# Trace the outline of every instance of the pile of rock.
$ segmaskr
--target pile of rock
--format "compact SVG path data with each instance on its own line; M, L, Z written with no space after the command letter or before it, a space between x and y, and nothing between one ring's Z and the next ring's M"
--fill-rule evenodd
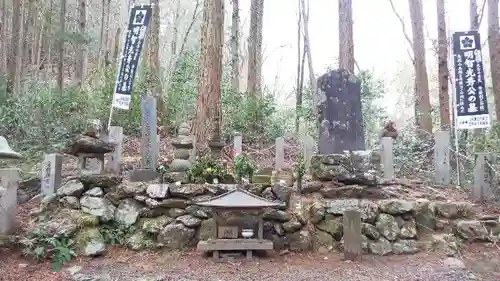
M419 199L414 201L397 199L389 199L374 201L362 199L340 199L336 200L319 200L312 203L310 220L315 226L315 250L323 251L342 246L342 215L345 210L356 209L360 211L362 219L362 249L366 252L382 255L392 254L411 254L429 246L428 241L418 240L426 234L445 233L454 232L458 237L472 241L490 241L493 237L488 233L500 225L490 217L486 217L476 220L472 219L474 215L471 204L464 202L449 202L437 201L433 202L423 199ZM436 235L433 240L442 240L442 235ZM494 235L500 235L500 229L497 229Z
M175 149L174 158L170 164L168 171L165 175L166 178L164 180L168 182L175 182L179 181L183 183L188 183L189 180L187 175L187 171L191 168L192 164L189 160L191 153L191 149L193 149L193 139L190 135L190 129L188 124L185 123L180 125L178 132L178 137L172 140L171 144Z
M330 200L315 196L312 203L299 208L290 205L291 189L281 184L254 184L243 187L247 190L269 200L283 203L280 208L268 210L264 213L264 237L273 241L276 250L303 251L313 250L322 252L342 249L342 213L348 209L358 209L362 215L363 249L367 252L381 255L413 253L429 246L420 239L428 231L434 235L433 245L442 244L452 252L458 249L453 235L436 235L437 230L446 233L455 233L458 237L473 241L490 241L493 235L500 235L498 216L474 219L471 205L464 202L444 202L440 201L388 199L379 200L355 199L342 199ZM81 254L91 256L102 254L106 248L103 231L111 225L132 230L126 237L127 247L137 250L153 246L178 249L195 246L198 241L210 238L214 231L215 223L210 209L197 206L195 202L205 200L233 189L237 185L223 184L158 184L123 182L118 176L98 175L88 175L67 180L58 190L56 200L64 208L49 212L51 219L45 226L53 232L67 234L76 238L78 250ZM230 212L221 215L228 224L248 228L257 227L257 214L240 212Z
M99 255L105 251L105 241L101 229L111 225L135 230L127 238L127 246L137 250L151 245L173 249L178 249L193 246L201 239L206 239L212 235L215 225L210 209L200 207L192 203L197 201L204 200L236 188L236 185L178 184L155 184L131 182L122 182L121 177L106 175L86 175L68 180L57 190L57 195L51 199L45 198L42 202L57 202L64 208L51 211L51 208L45 208L52 218L46 226L53 232L66 234L76 237L78 249L81 254L90 256ZM291 192L288 188L278 184L274 186L248 186L244 188L267 199L282 203L281 210L269 210L263 215L269 227L273 228L277 224L289 222L283 226L293 224L292 216L284 211L289 203ZM251 224L257 226L256 214L236 213L228 213L226 218L228 222L245 225ZM307 222L303 219L299 228Z

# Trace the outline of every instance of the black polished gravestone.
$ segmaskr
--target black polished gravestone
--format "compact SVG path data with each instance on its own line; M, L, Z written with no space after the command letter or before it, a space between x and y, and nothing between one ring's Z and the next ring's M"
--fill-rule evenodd
M361 105L361 81L355 76L344 70L332 70L318 78L318 89L320 95L318 105L319 136L318 141L318 150L319 154L332 154L341 153L347 151L365 150L365 139L363 127Z

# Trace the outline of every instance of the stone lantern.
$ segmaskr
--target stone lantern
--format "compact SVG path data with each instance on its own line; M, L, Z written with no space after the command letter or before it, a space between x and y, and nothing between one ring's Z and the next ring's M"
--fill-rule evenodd
M18 169L12 168L2 168L0 171L0 234L8 234L13 231L17 212L17 195L18 183L20 179L20 174ZM0 160L5 159L21 159L23 158L21 154L12 150L5 138L0 136Z

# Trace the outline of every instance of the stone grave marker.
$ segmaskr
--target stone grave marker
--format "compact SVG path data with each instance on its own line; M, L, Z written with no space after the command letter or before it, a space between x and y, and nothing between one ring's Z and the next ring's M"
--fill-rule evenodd
M285 168L284 147L285 144L284 139L283 137L279 137L278 139L277 137L275 144L276 148L275 161L275 170L277 171L281 170Z
M343 228L344 250L344 259L353 261L361 257L361 244L362 242L361 237L362 233L361 228L361 213L356 210L346 210L343 214Z
M112 153L108 153L107 158L107 165L109 170L116 174L120 174L121 165L120 167L121 156L123 137L123 128L119 126L111 126L109 130L109 137L108 135L109 142L113 143L115 147L115 149Z
M133 171L130 178L131 181L150 181L158 177L158 174L156 170L158 155L158 142L157 127L156 104L156 98L151 96L144 96L141 100L140 106L141 108L141 136L142 134L140 151L141 157L141 168Z
M5 169L0 169L0 235L10 234L14 231L15 221L17 213L17 197L18 183L20 180L20 173L18 169L12 168Z
M234 138L234 151L235 155L241 153L242 151L242 136L240 135L236 135Z
M492 188L492 182L494 177L493 172L491 168L489 163L493 163L495 158L492 154L488 153L477 153L474 171L474 185L472 191L472 195L475 200L482 201L486 201L491 200L495 198Z
M318 150L318 154L339 154L346 150L350 151L365 150L365 140L362 117L361 106L361 83L358 78L344 70L329 71L318 79L319 101L317 107L319 127Z
M394 171L393 154L393 145L392 141L393 141L391 137L383 137L381 140L381 159L383 171L383 176L385 180L394 180L395 175Z
M308 173L310 168L311 163L311 159L314 153L314 138L313 140L312 136L309 136L305 135L303 139L303 152L306 170Z
M61 183L62 156L63 155L53 153L53 154L46 154L42 163L41 176L41 191L43 197L49 195L54 194L59 187Z
M434 148L435 155L436 183L442 185L449 185L451 181L450 175L451 171L450 162L449 152L450 144L450 135L448 131L438 131L435 135L435 150Z

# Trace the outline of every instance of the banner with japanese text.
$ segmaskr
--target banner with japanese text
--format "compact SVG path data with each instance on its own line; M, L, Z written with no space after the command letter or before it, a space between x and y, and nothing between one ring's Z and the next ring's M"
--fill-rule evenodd
M132 7L126 32L123 46L123 50L117 74L114 95L113 93L112 107L128 110L130 106L132 94L132 90L135 77L139 64L139 60L144 41L146 34L147 27L150 21L152 13L152 9L151 5L138 5L133 7Z
M467 32L455 32L452 37L455 75L455 94L456 118L455 123L458 129L465 129L486 128L490 126L490 118L488 108L484 78L484 72L481 48L480 34L476 31L471 31Z

